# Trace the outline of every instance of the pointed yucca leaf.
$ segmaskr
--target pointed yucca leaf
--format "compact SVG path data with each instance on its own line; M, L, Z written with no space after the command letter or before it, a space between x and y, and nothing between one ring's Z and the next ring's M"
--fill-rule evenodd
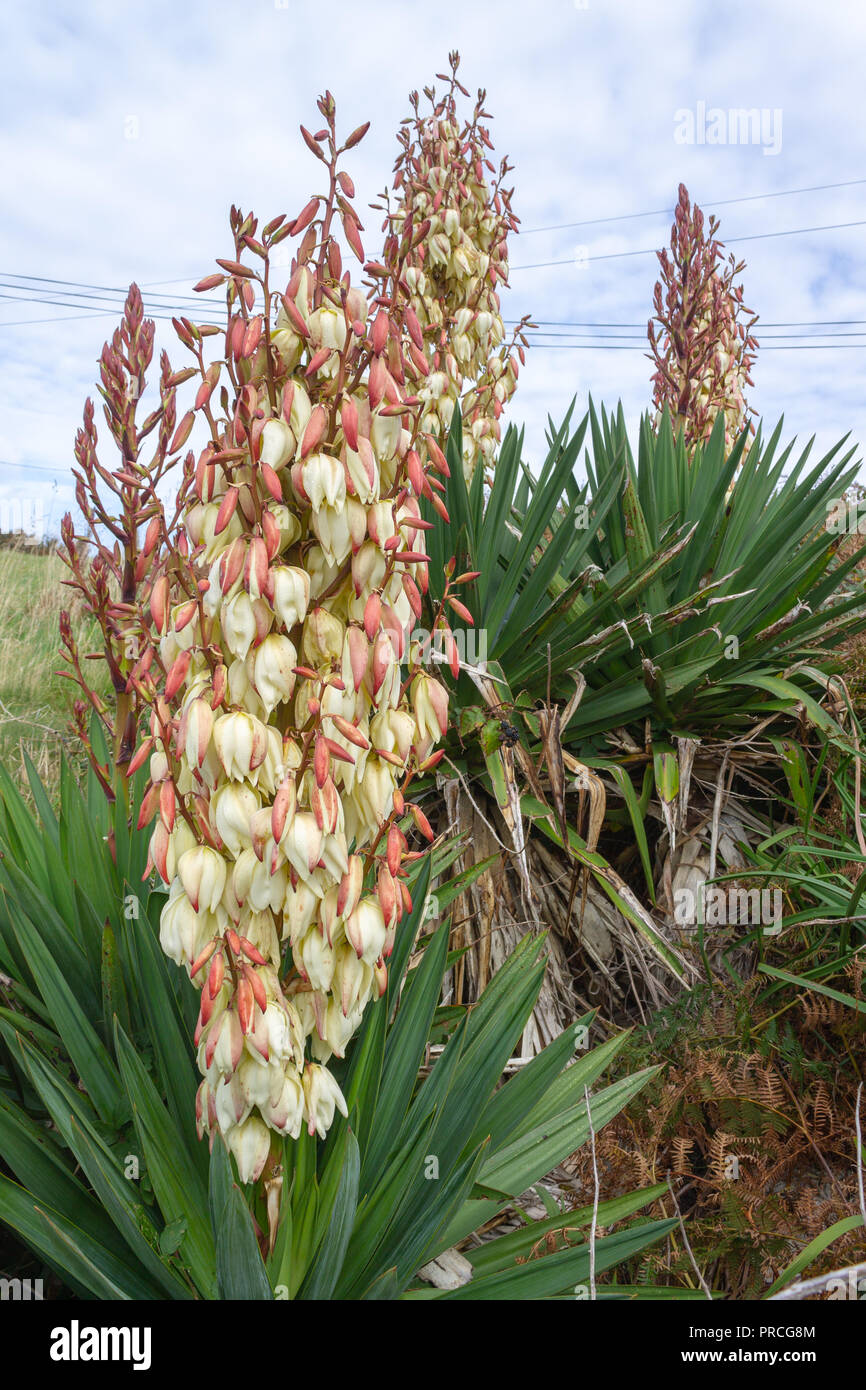
M330 1216L342 1178L350 1132L357 1134L354 1123L355 1115L351 1109L347 1118L337 1114L329 1130L326 1144L316 1146L317 1219L314 1242L317 1247L325 1234L330 1220Z
M501 1210L516 1193L514 1186L491 1180L489 1173L496 1157L507 1146L512 1154L521 1149L521 1140L528 1133L547 1133L546 1125L559 1126L564 1117L577 1118L576 1112L584 1099L583 1088L593 1084L627 1040L628 1033L624 1033L581 1058L559 1075L547 1089L538 1088L536 1105L527 1107L516 1121L510 1133L499 1137L489 1148L489 1156L474 1196L458 1214L448 1233L448 1246L463 1240ZM524 1164L513 1181L524 1184L519 1190L524 1191L549 1170ZM600 1125L599 1114L605 1115L604 1124L618 1111L603 1109L597 1113L595 1100L591 1098L593 1126ZM589 1132L581 1125L565 1143L576 1137L575 1150ZM509 1080L492 1101L492 1107L514 1082ZM618 1108L622 1109L631 1097L622 1094ZM615 1102L619 1093L613 1093L608 1102ZM529 1149L524 1145L522 1151L529 1156ZM643 1085L651 1073L644 1078Z
M764 702L767 709L777 708L784 710L793 709L799 702L803 705L812 723L823 732L831 735L839 732L839 727L813 697L792 682L776 676L755 672L741 677L730 677L721 688L748 686L770 693L775 699Z
M40 1115L41 1105L37 1094L33 1089L27 1066L24 1045L27 1040L27 1030L7 1021L5 1017L0 1016L0 1038L2 1042L0 1049L0 1065L9 1083L3 1087L12 1100L29 1114ZM68 1068L69 1062L65 1050L61 1047L59 1052L48 1052L53 1062Z
M311 1264L315 1249L318 1205L317 1190L313 1182L301 1183L296 1180L293 1195L292 1230L292 1244L291 1255L287 1262L288 1274L287 1282L290 1299L295 1299Z
M83 899L77 885L70 876L60 850L51 840L46 840L44 847L47 875L46 896L84 953L94 980L98 977L99 950L97 945L102 926L97 920L95 932L90 921L82 922L81 913ZM88 937L89 929L93 933Z
M122 1243L102 1209L64 1160L58 1145L51 1141L44 1127L32 1120L23 1110L7 1101L0 1092L0 1154L4 1163L34 1199L69 1215L85 1225L94 1237L117 1253L122 1249Z
M166 1224L185 1218L187 1225L180 1251L198 1288L207 1299L216 1297L216 1258L209 1214L207 1190L179 1132L127 1036L117 1026L115 1044L118 1061L132 1109L136 1130L152 1184Z
M497 460L483 526L478 535L477 564L480 574L477 584L483 612L492 578L495 574L495 547L501 534L512 504L522 450L522 435L510 425ZM481 611L475 616L481 622Z
M398 1299L400 1295L400 1285L398 1281L396 1269L392 1268L382 1273L360 1296L363 1301L393 1301Z
M680 781L679 761L676 749L669 743L655 741L653 745L653 767L655 787L672 845L675 840L674 808L679 795Z
M699 586L702 575L711 568L712 558L719 545L720 520L725 515L725 498L742 456L746 438L745 431L740 437L726 460L722 458L723 430L718 441L715 466L705 458L703 468L693 477L694 485L683 519L687 526L695 526L694 542L685 553L677 586L677 597L685 597Z
M368 1178L383 1162L396 1139L413 1092L440 991L450 929L447 921L438 929L417 968L409 996L404 998L386 1042L381 1084L369 1146L363 1158L362 1173L362 1191L366 1188Z
M210 1158L209 1207L215 1249L219 1298L243 1301L273 1301L273 1294L257 1241L250 1213L240 1189L234 1182L230 1159L223 1140L218 1136L214 1142Z
M79 882L73 881L71 885L74 904L75 918L78 924L79 935L95 978L101 988L103 935L105 923L119 919L120 899L114 904L111 913L100 917L98 909L91 901Z
M149 772L146 764L125 785L125 801L121 785L121 792L110 810L115 859L119 881L138 885L142 885L149 849L149 836L138 832L133 828L137 825L142 799L149 781Z
M475 1278L458 1289L443 1291L431 1296L451 1301L504 1300L516 1299L529 1300L545 1299L569 1291L573 1297L578 1286L583 1286L582 1297L589 1298L590 1250L588 1243L530 1260L507 1271L498 1271ZM675 1220L661 1220L632 1226L599 1239L595 1243L595 1271L597 1275L624 1262L663 1238L678 1224Z
M499 988L504 1000L488 1015L483 1009L492 981L473 1010L461 1022L414 1101L404 1127L403 1136L425 1133L424 1172L417 1172L414 1193L406 1192L399 1213L401 1227L415 1218L411 1215L429 1207L428 1165L435 1161L438 1183L463 1154L470 1158L488 1147L486 1139L476 1142L471 1136L480 1103L491 1093L535 1003L544 963L534 964L538 943L529 943L531 950L524 949L520 976L510 979L508 989ZM494 979L508 970L508 960ZM478 1010L483 1015L473 1027Z
M548 1088L573 1056L577 1047L583 1044L593 1014L589 1014L578 1020L544 1048L493 1094L484 1109L473 1136L477 1139L488 1136L490 1143L490 1152L495 1152L532 1108L539 1096L545 1094Z
M539 1246L539 1241L558 1235L564 1240L571 1240L571 1233L591 1225L594 1214L593 1204L576 1210L560 1211L545 1220L527 1222L516 1230L487 1241L464 1252L477 1277L490 1273L514 1268L516 1261L528 1258ZM608 1228L633 1215L669 1192L667 1184L661 1183L599 1203L596 1215L598 1228Z
M102 947L102 993L103 1007L102 1014L105 1036L113 1041L113 1019L115 1014L121 1026L128 1035L132 1032L128 998L118 955L116 939L110 925L107 921L103 930Z
M539 963L544 963L546 933L535 935L528 933L521 938L498 970L494 972L484 990L472 1007L470 1023L472 1037L476 1036L483 1024L499 1012L519 981L525 981L529 973L533 972Z
M15 838L10 846L18 863L27 866L36 881L45 885L45 867L42 837L23 798L5 768L0 764L0 795L5 813L7 834Z
M520 540L512 562L507 573L496 586L491 604L484 614L484 622L495 645L500 627L511 604L529 559L539 544L564 491L566 478L572 474L588 424L585 417L573 437L561 450L543 483L536 491L526 515Z
M6 1023L11 1029L34 1042L45 1056L56 1058L66 1054L59 1035L29 1015L0 1007L0 1022ZM32 1008L32 1002L26 1005Z
M446 1177L441 1172L436 1182L436 1201L429 1200L429 1191L409 1209L403 1209L399 1223L391 1223L389 1237L377 1251L372 1279L379 1277L390 1268L395 1268L398 1285L405 1287L419 1268L442 1253L447 1247L443 1239L455 1214L462 1206L472 1188L484 1157L484 1145L460 1162ZM430 1182L422 1178L425 1187L429 1190ZM370 1275L369 1268L364 1277Z
M646 614L642 610L625 620L622 616L624 606L636 603L643 592L662 570L674 560L691 539L691 534L682 535L635 572L627 572L610 585L600 582L596 587L595 600L582 615L576 617L573 605L570 611L571 621L551 639L551 652L554 671L575 667L588 659L594 659L594 648L598 647L600 629L627 621L634 629L636 636L646 632L648 627ZM529 652L508 671L509 679L516 687L547 672L547 653Z
M129 1108L115 1068L109 1055L68 984L63 970L30 921L22 914L14 926L22 948L26 954L41 994L50 1010L53 1022L85 1088L103 1122L111 1126L121 1123Z
M158 1254L158 1233L144 1205L135 1199L134 1180L129 1178L117 1159L93 1126L81 1097L32 1050L27 1049L27 1060L30 1076L58 1131L81 1167L99 1201L99 1223L88 1216L87 1227L91 1234L99 1234L101 1242L121 1257L137 1259L142 1277L149 1277L172 1298L187 1298L191 1295L180 1279L168 1269ZM70 1205L53 1201L53 1206L83 1224L83 1204ZM100 1229L107 1215L116 1228L108 1236ZM89 1206L95 1205L87 1193Z
M499 855L492 855L471 865L452 876L444 883L438 885L435 890L435 904L436 914L441 917L456 899L494 864L499 861Z
M143 1014L156 1063L161 1087L178 1134L182 1137L188 1157L204 1184L208 1171L207 1147L198 1143L194 1129L194 1102L199 1080L193 1057L192 1033L187 1027L170 984L170 971L182 975L165 957L146 915L137 918L124 918L121 924L127 978L135 982L136 1018ZM182 984L193 993L194 988L183 973Z
M0 1219L12 1228L30 1248L38 1252L63 1280L86 1296L107 1300L154 1299L159 1297L158 1287L95 1239L88 1230L79 1226L65 1214L34 1200L24 1188L0 1175Z
M388 976L387 1009L390 1017L401 989L411 953L424 917L433 870L432 856L426 855L422 861L417 879L411 882L412 911L398 927L393 951L389 963Z
M450 472L446 485L445 501L450 519L447 524L425 499L421 504L423 518L432 522L433 528L427 535L427 550L431 556L430 573L431 597L436 601L442 596L444 581L444 563L455 555L458 561L458 572L468 567L461 562L474 548L475 527L470 495L464 478L462 452L462 424L459 407L454 410L445 450Z
M116 799L109 809L113 855L119 881L141 885L149 850L149 835L140 833L136 829L142 797L148 783L149 771L146 764L130 780L116 773L117 791Z
M98 988L98 951L95 961L89 960L82 946L54 907L50 899L40 891L22 868L9 858L0 865L0 891L4 896L13 931L17 936L16 923L26 917L45 945L76 998L89 1017L98 1016L99 995ZM36 975L30 963L29 955L25 949L24 955L28 965L25 981L32 982L39 988Z
M479 1029L474 1028L474 1011L470 1011L465 1037L462 1041L460 1060L451 1086L442 1104L438 1122L431 1143L442 1167L449 1167L466 1149L475 1149L477 1141L473 1137L479 1113L493 1090L509 1058L518 1047L520 1038L536 1004L544 973L544 962L540 962L514 989L501 1009ZM421 1100L421 1114L430 1102L428 1095Z
M45 833L50 839L55 848L59 850L60 840L59 823L47 793L35 767L28 753L24 749L23 757L30 790Z
M557 1060L563 1053L562 1042L572 1049L567 1055L573 1056L576 1045L586 1046L586 1024L581 1020L533 1058L531 1062L496 1092L485 1116L486 1124L492 1120L490 1153L491 1157L500 1151L506 1142L512 1143L523 1134L556 1117L583 1100L584 1087L592 1085L612 1063L629 1038L629 1032L625 1031L577 1057L570 1065L551 1076L538 1066L549 1050L554 1049ZM508 1101L507 1094L513 1086L517 1094ZM528 1073L532 1079L530 1084L522 1080Z
M641 566L651 562L658 548L655 538L651 536L637 493L636 481L632 475L628 477L622 495L622 505L626 528L626 551L630 570L638 570ZM660 613L667 605L666 588L660 578L654 577L646 591L646 604L652 614Z
M400 925L388 969L388 990L382 1002L376 1002L367 1009L353 1045L345 1072L336 1064L335 1073L350 1108L355 1104L359 1113L358 1133L361 1152L365 1152L373 1123L384 1062L386 1033L388 1021L403 983L411 952L427 907L434 856L426 855L417 863L415 876L409 878L413 909ZM455 856L437 856L435 869L444 870Z
M14 932L11 907L15 896L10 897L6 886L0 880L0 966L15 983L16 992L24 988L33 999L38 997L33 994L36 984ZM40 1016L46 1017L43 1004Z
M659 487L653 475L654 440L648 415L644 414L640 422L638 436L638 453L636 487L637 496L653 545L657 547L660 535L660 516L658 502ZM667 521L667 514L662 508L661 519L663 523Z
M605 769L610 775L620 791L628 813L630 826L638 848L649 900L655 907L656 901L654 879L645 823L639 800L629 773L625 768L617 764L610 764Z
M808 1244L766 1291L764 1295L765 1300L771 1298L793 1280L807 1269L809 1264L820 1255L838 1238L864 1224L864 1218L860 1214L843 1218L833 1223Z
M368 1281L363 1281L363 1274L373 1260L378 1249L396 1222L399 1228L401 1210L411 1198L411 1190L423 1176L425 1168L425 1156L429 1151L431 1127L429 1123L414 1132L410 1140L390 1158L374 1176L372 1183L366 1184L362 1174L359 1184L360 1197L355 1221L334 1292L334 1299L359 1298Z
M588 1139L590 1131L585 1102L581 1102L570 1109L551 1117L531 1129L523 1131L518 1138L492 1154L481 1170L480 1181L517 1197L532 1184L579 1148ZM639 1093L658 1070L656 1066L611 1084L591 1097L592 1126L598 1131Z
M669 524L673 516L680 512L678 481L674 441L669 412L665 406L656 439L652 441L649 418L645 416L646 423L647 443L654 442L654 449L651 455L648 447L646 470L653 485L659 526Z
M581 574L585 571L587 551L592 547L595 530L606 521L620 489L621 474L612 471L590 505L590 522L585 528L575 529L576 520L570 513L560 520L552 543L548 545L520 592L508 620L496 638L495 655L508 669L516 650L524 652L530 640L548 639L551 631L567 623L580 588L586 586ZM570 549L563 553L570 540Z
M121 901L120 888L113 861L107 847L99 837L97 828L107 817L107 805L104 795L98 810L86 804L68 766L64 761L61 765L61 813L60 822L61 852L71 878L78 883L93 906L99 920L116 917Z
M816 981L790 973L769 965L761 963L757 966L759 971L773 978L783 980L804 989L816 992L854 1009L866 1014L866 1002L851 995L821 984Z
M360 1158L357 1140L350 1129L347 1133L344 1160L340 1169L339 1185L332 1200L323 1204L323 1211L327 1208L327 1227L310 1271L298 1297L307 1300L326 1300L331 1298L343 1264L357 1209L360 1169Z
M171 1269L168 1258L161 1252L161 1233L157 1231L146 1208L130 1196L130 1182L92 1129L73 1119L71 1123L72 1137L71 1147L78 1156L91 1184L142 1268L173 1301L191 1300L195 1295L180 1276Z
M388 1019L386 1001L376 1001L369 1007L351 1053L351 1058L346 1075L340 1082L350 1113L356 1109L356 1127L362 1147L367 1150L375 1114L381 1079Z
M112 809L105 795L104 789L94 773L90 760L88 760L84 793L83 797L75 780L74 790L83 803L91 822L98 840L108 836L112 817ZM89 734L94 756L110 776L110 770L114 765L113 749L109 747L109 743L105 727L94 711L90 719ZM61 820L63 819L65 803L61 797Z

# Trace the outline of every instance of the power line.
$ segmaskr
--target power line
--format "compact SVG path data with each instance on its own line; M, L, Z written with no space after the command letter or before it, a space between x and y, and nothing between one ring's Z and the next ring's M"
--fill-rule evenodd
M57 476L68 471L67 465L56 469L35 464L17 463L13 463L8 460L0 460L0 467L10 468L16 470L45 472Z
M797 228L759 234L753 234L725 238L725 246L744 241L751 241L857 227L866 225L866 219L838 224L829 224L822 226ZM646 255L659 255L657 247L647 249L610 253L579 258L581 266L592 262ZM564 260L559 260L515 266L511 266L510 270L530 269L562 266L575 264L575 256Z
M584 328L592 330L601 329L645 329L645 322L611 321L535 320L530 332L558 329ZM14 286L0 280L0 286L8 290L22 290L21 294L0 294L0 298L13 303L45 304L60 307L82 308L86 306L73 301L92 298L84 293L74 293L62 299L52 299L41 296L37 298L23 292L25 287ZM845 327L866 324L866 319L842 320L760 321L759 331L763 333L769 329L796 328ZM115 312L114 308L107 310L93 308L81 315L53 316L47 319L6 322L0 321L0 326L17 326L22 323L57 322L82 318L103 316ZM515 319L504 319L503 323L511 325L521 321ZM155 315L167 322L166 315ZM177 307L160 305L159 308Z
M636 344L624 346L602 343L546 343L532 342L533 352L545 349L563 351L571 350L625 352L646 351L645 347ZM760 346L760 352L785 351L854 350L866 350L866 343L844 344L804 343L791 345L783 344Z
M85 307L95 308L106 305L108 312L122 312L125 302L125 298L121 301L109 301L101 294L84 290L67 291L57 290L52 292L39 290L34 291L28 286L15 284L5 280L0 280L2 289L16 291L16 294L2 294L0 298L27 302L52 304L57 302L68 304L72 307L84 307L73 302L77 300L93 301ZM199 309L203 306L199 304L192 306L159 303L154 306L157 310L188 312L192 308ZM59 301L45 297L49 292L62 297Z
M700 207L718 207L819 191L824 191L866 184L865 178L754 195L741 196L723 200L701 201ZM521 229L519 235L524 236L552 231L571 229L584 226L638 219L653 216L672 215L674 208L670 205L665 208L636 213L587 219L580 221L526 229ZM153 282L157 283L173 283L171 282Z
M528 335L528 342L533 345L537 342L537 337L568 339L595 338L602 342L619 340L647 342L646 330L641 334L617 334L609 333L603 334L574 332L558 333L545 329L539 329L536 336L530 331ZM854 338L866 336L866 329L853 332L833 332L812 334L798 333L774 333L768 337L761 331L759 346L786 339L801 339L807 343L826 338Z
M0 275L31 282L65 286L91 291L103 291L108 293L124 295L124 301L128 293L128 288L114 287L99 285L88 282L80 282L41 276L34 276L0 270ZM204 295L200 296L173 296L154 291L147 297L167 299L174 303L184 300L195 306L207 301Z
M552 328L569 328L572 322L577 326L592 329L644 328L644 324L615 322L538 321L536 329L528 330L532 346L555 346L551 343L541 344L536 336L573 339L582 337L599 339L602 344L620 338L624 341L645 341L645 331L639 335L589 332L585 333L566 332L562 333L550 332ZM110 316L114 310L93 310L86 313L16 321L0 321L0 328L41 324L61 323L90 318ZM761 349L772 341L765 336L765 329L793 326L813 327L866 324L866 320L835 320L831 321L793 321L789 324L781 323L768 323L759 326L757 331L762 334ZM807 346L813 337L855 337L866 336L866 329L853 333L788 334L784 333L772 335L779 338L803 338ZM23 303L43 303L65 307L63 301L23 298L0 294L0 298ZM167 322L172 321L164 315L147 315Z
M634 323L619 322L557 321L532 320L536 327L574 327L597 328L646 328L646 320ZM758 331L762 332L767 328L835 326L866 324L865 320L842 320L766 322L761 321ZM517 325L521 320L504 318L503 323L507 325Z
M22 295L0 295L0 297L15 302L43 303L55 307L90 308L93 316L117 313L119 309L97 310L92 302L103 303L105 293L127 296L123 289L49 277L31 276L18 273L0 271L0 275L6 275L18 280L26 280L36 284L66 285L72 292L54 291L65 295L63 301ZM844 223L792 229L727 238L726 244L843 229L866 225L866 219ZM150 296L171 301L155 307L167 310L170 318L173 312L182 313L189 308L197 308L208 301L183 296L177 297L154 292ZM581 258L581 264L598 261L658 254L657 247L605 254ZM799 192L815 191L822 188L849 186L866 182L866 180L852 180L844 184L815 186L810 189L782 191L778 194L756 195L726 201L730 203L750 201L763 197L784 196ZM575 263L573 258L510 267L514 270L557 267ZM0 281L4 289L25 290L26 286L12 284ZM626 220L622 218L594 219L595 222ZM23 326L29 321L17 321L6 326ZM166 315L151 313L148 317L166 319ZM621 327L641 326L610 324L597 326ZM73 300L92 301L86 304L73 304ZM169 280L151 283L176 283ZM645 214L631 214L627 217L637 217ZM575 223L562 226L590 225ZM186 301L179 306L178 299Z
M617 340L641 342L647 341L645 331L639 335L606 333L554 333L539 323L537 331L539 336L571 339L584 337L589 339L598 338L598 344ZM0 321L0 329L18 326L61 323L91 318L110 316L113 311L102 310L78 314L14 321ZM804 339L807 346L812 337L857 337L866 336L866 329L854 333L778 334L773 336L780 338L796 337ZM639 324L610 323L606 324L587 324L587 328L644 328ZM764 328L784 326L765 324L757 330L761 333L760 345L762 350L773 341L764 335ZM553 347L553 343L541 344L535 334L536 330L528 330L530 344L534 347L542 346ZM57 304L60 301L17 299L13 302ZM847 321L826 321L830 323L866 323L863 319ZM546 321L557 326L568 327L567 321ZM172 321L163 315L147 315L165 322ZM804 321L809 326L820 326L820 321ZM578 344L564 342L560 346L578 346ZM0 298L11 298L0 294Z
M60 307L81 309L89 306L74 303L69 300L60 300L3 294L0 298L15 303L45 304L54 307ZM83 317L111 316L116 317L123 311L120 306L101 310L92 310L90 314ZM168 322L172 321L172 314L147 313L146 317L157 320ZM4 326L1 320L0 326Z
M92 311L88 313L49 317L45 318L13 321L6 321L0 320L0 328L44 324L63 323L99 317L112 316L113 311ZM23 301L38 303L45 301Z

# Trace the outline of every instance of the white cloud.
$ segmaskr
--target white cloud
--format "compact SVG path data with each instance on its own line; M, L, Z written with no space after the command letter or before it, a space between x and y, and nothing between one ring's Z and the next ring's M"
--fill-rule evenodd
M341 0L315 12L293 0L284 8L269 0L134 4L114 1L78 8L66 3L5 11L6 76L0 96L0 159L9 191L0 230L0 281L14 273L124 288L133 278L168 295L183 294L228 246L227 213L232 201L268 217L298 211L315 185L315 168L297 133L298 122L315 123L315 98L327 85L334 93L345 130L369 118L373 128L350 162L363 208L388 180L408 89L428 83L453 46L461 49L466 86L486 85L496 147L514 162L515 204L526 228L673 206L680 179L699 202L863 177L858 103L866 13L847 4L781 0L703 8L681 0L602 0L468 5L450 0L423 9L389 0L365 7ZM50 495L57 469L56 517L71 498L67 472L84 397L93 390L99 351L115 320L97 317L12 327L18 320L63 317L65 309L0 301L0 480L5 493ZM525 271L521 264L573 258L579 242L593 255L665 245L668 214L516 239L511 289L502 304L509 318L646 324L656 269L653 255ZM765 322L865 318L863 229L854 229L733 244L746 262L746 298ZM826 447L847 431L862 439L864 350L850 345L829 351L771 351L765 329L752 402L773 422L784 410L787 431ZM526 423L528 456L540 455L547 414L560 418L573 394L623 406L633 424L648 401L650 366L639 343L618 342L630 351L541 349L531 353L509 418ZM865 186L719 208L723 238L866 219ZM782 109L782 152L769 158L756 146L682 146L674 141L675 111L707 106ZM157 344L181 362L169 323L158 322ZM371 213L365 241L375 248L377 234Z

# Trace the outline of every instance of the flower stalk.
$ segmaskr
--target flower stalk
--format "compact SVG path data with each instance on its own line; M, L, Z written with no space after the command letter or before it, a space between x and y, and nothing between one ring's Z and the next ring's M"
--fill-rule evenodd
M522 319L506 343L498 286L508 284L508 235L517 231L518 220L511 207L512 190L504 185L512 166L504 159L494 167L485 90L479 90L470 118L460 119L457 95L470 96L458 78L459 53L449 54L450 73L437 75L448 87L438 98L433 87L423 89L430 109L422 112L418 92L410 93L413 116L404 122L398 136L401 148L395 165L392 190L383 193L385 243L383 261L395 279L402 274L411 294L406 319L411 339L410 350L417 365L426 362L418 392L423 404L422 429L444 446L456 404L460 404L463 426L464 473L469 481L478 465L491 469L501 433L500 417L516 386L520 366L525 360L527 318Z
M193 423L192 413L176 424L176 391L188 373L173 373L167 355L161 356L158 404L142 421L140 413L154 350L154 322L144 318L140 292L134 283L128 293L122 321L100 356L100 390L109 434L121 458L112 471L100 461L93 400L88 399L75 443L75 497L84 521L85 532L77 534L70 512L62 518L60 554L71 574L65 584L78 592L88 613L96 620L102 639L102 651L81 656L66 609L60 618L62 652L69 668L61 673L82 691L73 706L74 723L95 773L108 798L114 800L118 786L124 794L145 703L137 683L144 666L151 590L161 557L176 545L185 487L181 484L173 507L167 510L158 490L178 463ZM113 708L92 689L82 661L103 660L108 667L114 694ZM88 719L93 711L102 723L113 755L113 768L100 763L91 743ZM145 441L156 431L151 457L144 461ZM187 482L191 475L192 455L188 455L184 471Z
M193 464L176 551L166 555L151 594L152 635L140 684L150 701L150 730L130 766L150 765L140 823L153 823L149 860L169 889L159 935L168 956L186 967L202 994L195 1040L202 1079L195 1108L199 1134L226 1139L244 1182L265 1177L276 1200L280 1137L325 1133L346 1104L327 1063L342 1056L370 1001L383 993L396 930L412 904L407 885L411 826L433 838L423 813L410 799L414 780L439 762L435 746L448 727L448 693L426 669L423 647L411 637L427 590L426 529L419 498L430 495L447 521L441 490L448 467L436 439L425 431L419 386L428 374L414 342L405 264L414 229L388 270L365 260L352 180L340 163L367 131L364 125L339 143L333 98L328 92L317 103L323 128L301 135L322 168L324 186L293 219L282 215L265 224L232 208L233 252L196 289L226 289L227 328L175 320L178 336L195 361L195 415L205 441ZM277 289L273 251L289 237L295 243L288 284ZM366 276L359 287L346 264L337 231Z
M655 371L652 380L657 422L664 407L668 408L675 434L682 428L688 448L707 442L717 416L723 415L727 452L744 428L754 429L744 391L753 384L751 372L758 344L752 331L758 318L743 304L743 286L733 284L746 262L723 258L723 244L717 239L718 220L711 216L705 229L703 210L691 206L687 189L681 184L670 241L670 255L665 249L657 254L662 274L654 289L654 318L648 323L648 334Z

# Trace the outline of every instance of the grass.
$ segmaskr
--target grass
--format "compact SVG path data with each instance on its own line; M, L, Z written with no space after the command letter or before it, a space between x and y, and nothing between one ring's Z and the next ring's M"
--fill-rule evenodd
M24 752L30 757L52 796L57 790L61 749L65 746L74 764L83 761L83 754L69 730L71 706L76 693L70 682L58 674L63 668L59 638L59 617L62 607L70 609L84 649L90 624L71 591L61 586L68 572L57 554L42 555L12 548L0 550L0 761L22 788L27 786ZM105 683L101 666L91 663L94 679L101 685Z

